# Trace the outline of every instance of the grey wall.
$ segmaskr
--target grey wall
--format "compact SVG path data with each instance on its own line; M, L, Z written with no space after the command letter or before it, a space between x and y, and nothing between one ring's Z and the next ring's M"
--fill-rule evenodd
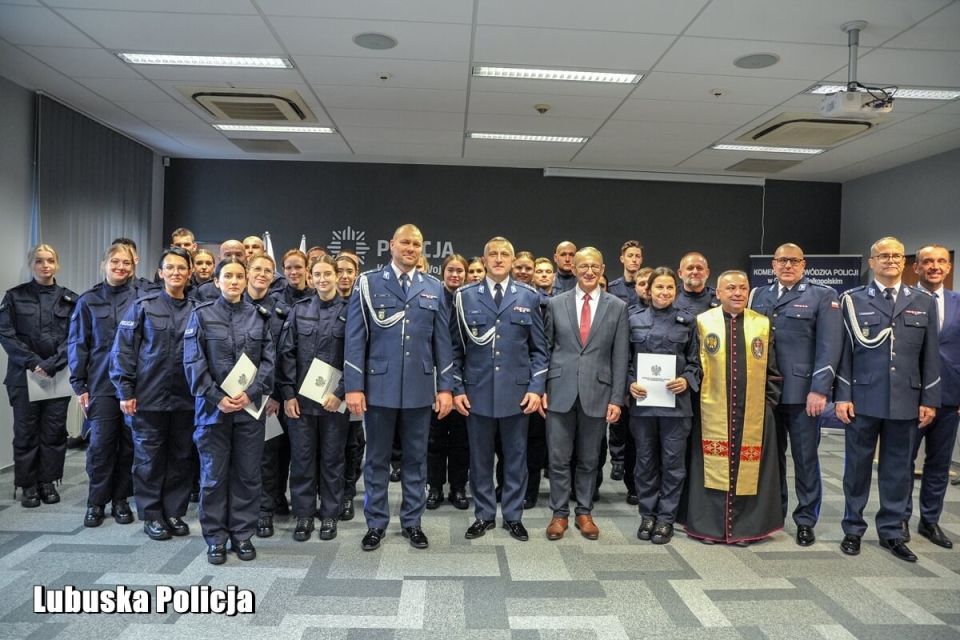
M6 269L0 270L0 291L4 291L26 280L30 276L26 263L26 256L30 241L31 223L34 150L34 94L0 76L0 148L0 215L3 231L0 235L0 252L5 258ZM0 468L12 464L12 415L4 390L0 408ZM6 372L7 360L5 352L0 349L0 371Z
M960 148L843 184L840 252L867 254L872 243L881 237L894 236L904 242L907 253L912 253L923 244L936 241L952 250L960 250Z

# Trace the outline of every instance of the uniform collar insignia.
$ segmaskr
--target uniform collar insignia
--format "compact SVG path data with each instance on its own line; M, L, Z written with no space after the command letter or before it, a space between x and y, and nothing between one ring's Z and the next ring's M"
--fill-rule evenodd
M801 292L804 291L805 291L807 285L804 283L797 285L797 291Z

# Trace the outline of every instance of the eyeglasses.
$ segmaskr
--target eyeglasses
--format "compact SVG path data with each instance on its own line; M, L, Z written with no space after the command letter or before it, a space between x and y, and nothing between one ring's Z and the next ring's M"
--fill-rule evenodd
M792 266L799 266L805 260L801 258L777 258L773 260L780 266L785 266L788 264Z
M189 267L182 265L177 265L165 264L162 268L164 272L171 273L185 273L189 271Z
M593 264L580 264L576 265L576 269L581 272L591 271L595 273L601 272L603 268L603 265Z
M870 256L874 259L876 259L882 262L895 262L899 263L906 257L902 254L896 253L883 253L878 255Z
M131 261L127 260L113 259L108 260L109 265L114 267L118 266L122 266L127 268L131 267L133 263Z
M268 268L257 267L249 268L249 272L254 275L268 274L272 273L272 269Z

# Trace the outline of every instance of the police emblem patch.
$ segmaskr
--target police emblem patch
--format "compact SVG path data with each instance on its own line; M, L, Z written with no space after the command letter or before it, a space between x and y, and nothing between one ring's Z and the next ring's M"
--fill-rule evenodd
M380 309L377 314L378 319L380 320L384 320L385 316L385 311L382 309Z
M711 333L706 336L704 340L704 345L705 349L709 354L713 355L717 353L719 349L719 338L717 334Z
M861 332L865 338L869 337L871 332L870 327L868 326L864 326L861 331Z
M764 351L764 344L762 338L754 338L751 344L751 351L754 358L759 359L763 357Z

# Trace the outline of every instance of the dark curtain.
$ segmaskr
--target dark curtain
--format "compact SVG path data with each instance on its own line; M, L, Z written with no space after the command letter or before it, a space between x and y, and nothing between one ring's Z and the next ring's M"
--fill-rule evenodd
M38 186L39 240L56 248L60 257L61 270L57 277L59 283L81 293L104 277L100 268L103 252L116 236L134 239L143 255L147 249L150 227L154 152L148 148L45 96L38 96ZM152 279L153 268L141 262L137 274Z

